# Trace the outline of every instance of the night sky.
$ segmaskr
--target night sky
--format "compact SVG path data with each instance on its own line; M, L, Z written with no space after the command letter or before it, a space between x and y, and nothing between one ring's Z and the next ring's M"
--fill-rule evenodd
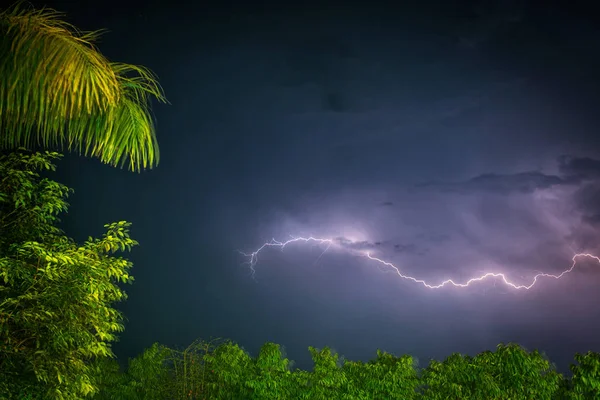
M155 342L182 349L197 338L225 337L237 342L254 356L265 341L280 343L299 368L312 368L308 346L329 346L351 361L375 358L377 348L399 355L413 354L424 367L430 358L441 360L455 352L472 355L510 341L544 352L565 373L576 352L600 351L600 264L586 258L560 280L541 278L531 290L516 290L493 278L462 288L449 286L433 290L398 276L391 270L364 257L365 252L395 264L401 272L436 285L447 278L462 282L488 272L503 272L513 283L529 285L538 272L558 274L571 266L571 257L578 252L600 253L600 78L600 27L585 8L537 7L520 1L418 2L420 6L311 6L235 4L197 5L166 1L135 4L127 1L31 3L67 11L67 20L83 30L108 29L98 47L111 60L145 65L156 72L172 105L154 105L162 161L157 168L139 174L102 165L98 160L67 155L54 178L75 189L69 214L63 217L65 232L78 240L101 235L105 223L121 220L133 222L131 235L141 243L128 256L134 263L135 284L126 287L129 299L119 306L129 320L114 350L123 361ZM251 252L270 239L311 236L336 239L326 252L327 245L296 243L282 249L266 248L259 255L254 278L242 252Z

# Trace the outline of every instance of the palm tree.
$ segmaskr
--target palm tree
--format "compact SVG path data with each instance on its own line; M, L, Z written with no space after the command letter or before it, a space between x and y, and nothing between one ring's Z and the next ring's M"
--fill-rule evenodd
M88 156L99 158L104 163L122 167L128 158L129 170L140 172L159 163L159 152L155 129L150 109L150 96L164 103L168 102L154 74L144 67L108 61L93 44L102 31L80 32L72 25L62 20L63 14L51 9L24 9L20 0L12 7L0 13L0 150L9 150L23 147L66 148Z

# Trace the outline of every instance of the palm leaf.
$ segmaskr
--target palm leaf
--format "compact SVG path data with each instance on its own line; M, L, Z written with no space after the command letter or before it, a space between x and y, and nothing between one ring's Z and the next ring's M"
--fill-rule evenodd
M155 76L146 67L110 62L92 44L101 31L83 33L61 19L62 14L50 9L21 9L21 1L10 9L0 13L0 149L11 149L36 146L65 148L98 158L103 162L116 166L129 160L129 169L137 171L159 164L159 151L150 106L152 96L163 102L167 102Z

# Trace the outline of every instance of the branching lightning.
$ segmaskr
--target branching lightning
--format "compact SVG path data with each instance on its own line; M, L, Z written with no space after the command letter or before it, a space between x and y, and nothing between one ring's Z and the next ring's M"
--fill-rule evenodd
M247 263L250 267L253 278L256 271L254 268L258 261L259 254L264 250L270 247L275 247L283 250L287 245L295 243L313 243L319 245L326 245L325 249L318 258L318 259L333 246L340 247L345 251L365 257L381 266L388 267L401 278L407 280L420 284L429 289L438 289L450 285L456 287L465 288L475 283L490 279L499 279L506 285L516 289L522 289L529 290L538 282L539 278L546 278L559 279L574 270L580 258L586 258L594 260L600 264L600 257L587 253L577 253L572 258L572 263L570 267L557 275L541 272L535 275L529 285L516 284L511 282L504 273L494 272L489 272L477 277L472 278L462 283L456 282L451 279L445 280L438 284L431 284L424 280L403 274L400 269L390 262L374 256L370 252L364 251L360 251L340 245L340 239L322 238L318 238L312 237L293 237L286 241L278 241L274 239L265 243L256 250L250 253L239 252L249 259Z

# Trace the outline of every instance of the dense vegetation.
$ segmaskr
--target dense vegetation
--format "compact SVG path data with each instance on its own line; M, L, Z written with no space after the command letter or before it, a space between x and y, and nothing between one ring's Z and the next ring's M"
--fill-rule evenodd
M57 153L30 153L24 149L0 156L0 398L16 398L8 395L23 392L30 394L35 398L77 398L93 393L95 389L89 364L90 358L112 356L109 343L117 338L115 334L123 329L121 314L113 308L113 303L127 298L116 282L131 282L133 278L128 274L131 264L128 260L111 255L117 251L128 249L137 244L128 234L128 223L122 222L105 225L106 232L101 239L88 239L82 246L76 243L57 227L59 213L67 211L69 188L40 175L41 171L54 170L51 160L60 157Z
M538 400L549 399L600 399L600 353L590 353L575 356L580 365L571 367L574 375L568 379L555 372L548 361L536 351L529 353L516 344L499 345L495 352L486 351L474 357L453 354L442 362L432 361L426 369L418 370L411 356L397 357L378 350L376 358L366 363L343 360L327 348L320 350L309 347L314 363L313 371L291 370L289 360L284 357L278 344L270 343L263 345L257 357L253 358L237 345L229 341L217 343L196 342L184 351L177 351L155 344L131 361L126 372L120 372L116 360L105 360L99 370L103 373L99 378L101 389L95 399L280 399L354 399L358 400L379 399L420 399L425 400L458 399Z
M473 357L454 354L442 362L433 361L425 368L419 370L411 356L397 357L379 350L375 359L366 363L344 360L326 348L319 350L309 347L314 363L313 371L292 370L290 361L284 357L279 346L266 342L255 359L231 341L195 342L182 352L155 344L130 361L126 371L121 372L109 345L123 328L122 315L112 306L127 297L118 284L134 281L129 272L132 263L113 254L138 244L129 236L127 221L104 225L107 231L101 239L90 238L82 245L77 244L57 227L59 213L68 211L66 199L71 189L41 175L56 168L52 161L60 157L58 153L29 151L22 149L0 156L0 399L145 399L149 400L186 399L472 399L600 399L600 353L576 354L577 364L571 366L573 377L565 378L538 351L528 352L515 344L501 345L494 352L486 351Z

